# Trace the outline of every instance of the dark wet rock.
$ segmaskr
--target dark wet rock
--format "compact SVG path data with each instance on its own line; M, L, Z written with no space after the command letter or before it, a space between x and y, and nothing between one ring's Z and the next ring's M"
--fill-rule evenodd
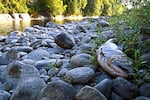
M138 97L139 92L138 88L133 84L124 79L124 78L119 77L117 78L113 81L113 91L117 94L126 99L132 99L136 97L137 95Z
M26 46L15 46L11 49L13 49L20 52L27 52L28 53L32 51L34 49L32 47Z
M142 96L149 97L150 99L150 83L145 83L141 85L139 89L140 89L140 95Z
M111 96L111 100L124 100L122 97L113 92L112 92Z
M11 94L3 90L0 90L0 100L9 100L9 99L11 95Z
M88 66L92 64L92 61L90 60L92 56L88 54L82 53L81 54L75 55L72 57L71 56L70 64L72 68L84 66Z
M75 100L75 92L72 86L72 85L69 84L65 82L61 81L53 81L49 83L46 85L47 86L43 88L39 96L38 100Z
M75 42L73 37L67 33L62 33L58 35L54 38L56 44L62 48L66 49L70 49L75 46Z
M112 91L112 80L109 79L105 79L93 87L95 88L101 92L107 99L109 99Z
M77 67L79 68L75 68L71 70L66 73L66 80L72 83L76 83L83 84L87 83L92 80L95 73L94 70L88 67Z
M50 57L49 53L45 50L41 49L37 49L29 53L27 58L29 59L36 60L41 60L46 57Z
M41 79L36 77L32 77L30 78L29 78L24 81L19 83L12 95L10 100L37 100L37 98L42 88L46 86L45 82Z
M3 71L1 75L2 82L4 83L8 83L11 87L11 88L15 88L17 86L18 82L19 82L27 78L28 77L40 77L39 71L34 67L34 66L22 63L18 61L14 62L13 62L9 64L8 65L6 69L6 70Z
M83 87L77 94L76 97L77 100L107 100L105 96L96 89L92 87L88 86Z
M142 96L138 96L140 97L137 97L133 100L150 100L150 98Z

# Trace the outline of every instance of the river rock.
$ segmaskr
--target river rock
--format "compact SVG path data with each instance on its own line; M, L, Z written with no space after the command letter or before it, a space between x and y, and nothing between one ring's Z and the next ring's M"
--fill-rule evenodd
M116 36L116 35L114 30L106 30L108 31L103 31L100 36L103 36L101 37L105 40L106 39L115 38Z
M60 77L64 77L69 70L67 68L63 68L59 71L58 76Z
M75 32L79 31L79 33L82 32L86 33L86 29L82 26L81 25L77 25L75 31Z
M27 36L23 36L19 38L17 42L20 43L21 46L29 46L30 44L29 38Z
M138 96L140 97L137 97L133 100L150 100L150 98L142 96Z
M89 59L93 57L92 56L88 54L82 53L81 54L75 55L71 57L70 64L72 68L80 67L83 66L87 66L92 65L92 61Z
M71 70L66 73L66 80L72 83L76 83L83 84L87 83L92 80L95 73L94 70L88 67L77 67L79 68L75 68Z
M138 96L139 92L138 88L133 84L129 82L123 78L121 77L116 78L113 82L113 84L112 88L113 86L113 91L122 97L126 99L130 99L130 100L137 96Z
M0 55L0 65L6 65L13 61L17 60L19 58L19 54L18 51L14 50L15 49L10 49L9 51L4 54L4 52L1 57Z
M141 85L140 88L140 95L142 96L149 97L150 99L150 83L145 83Z
M11 96L10 93L6 92L8 91L0 90L0 100L9 100L10 96Z
M16 62L13 62L7 65L7 66L6 70L3 71L1 75L1 79L3 83L8 83L11 87L13 89L17 86L18 82L19 82L27 78L28 77L40 77L39 71L34 67L34 66L22 63L18 61L14 61Z
M55 59L49 59L45 60L39 60L34 63L34 66L39 69L45 68L49 69L55 67L56 67L57 61L59 60Z
M0 65L6 65L10 63L9 61L6 57L2 56L0 56Z
M48 50L47 51L51 54L58 54L63 52L64 50L64 49L59 47L56 47L52 48L48 48Z
M107 100L105 96L100 92L96 89L92 87L88 86L83 87L77 94L76 97L77 100Z
M65 82L58 80L60 81L53 81L47 84L46 87L43 88L40 93L38 100L75 100L75 92L72 86L72 85L69 84Z
M0 42L5 42L5 41L7 37L6 36L2 36L1 34L0 38Z
M29 53L27 58L29 59L38 60L42 60L43 58L50 57L49 53L45 50L43 49L37 49Z
M50 78L53 77L58 74L58 68L50 68L48 71L48 75Z
M35 28L31 27L27 27L29 28L25 28L24 32L35 33L33 32L38 32L39 30Z
M61 33L54 38L56 44L62 48L66 49L70 49L75 46L75 42L72 36L67 33Z
M53 28L57 28L59 26L53 22L49 21L51 22L46 23L46 27Z
M93 87L95 88L101 92L106 98L107 96L107 99L109 99L112 91L111 92L112 88L112 80L108 79L105 79L98 84Z
M26 46L15 46L11 49L13 49L20 52L27 52L28 53L32 51L34 49L32 47Z
M46 86L45 82L41 79L36 77L30 77L32 78L28 78L28 79L24 81L19 83L12 95L10 99L11 100L37 100L37 98L42 88Z
M122 97L113 92L112 92L111 96L111 100L124 100Z
M105 27L110 25L109 22L106 21L102 19L99 19L98 22L98 24L104 27Z

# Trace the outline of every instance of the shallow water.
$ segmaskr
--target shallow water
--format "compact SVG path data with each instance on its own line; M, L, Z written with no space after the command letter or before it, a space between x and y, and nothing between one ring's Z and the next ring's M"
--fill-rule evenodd
M30 27L35 25L39 25L43 26L49 21L51 20L21 20L17 21L11 20L4 20L6 21L1 20L0 23L0 35L3 35L8 34L12 31L17 31L15 30L23 31L26 27Z
M17 20L19 21L15 20L4 20L6 21L0 20L0 35L6 35L13 31L19 30L20 31L24 31L25 28L34 26L35 25L45 26L47 22L51 21L53 20L48 19L46 20ZM69 22L67 21L64 20L60 21L52 21L58 24L62 24L66 22Z

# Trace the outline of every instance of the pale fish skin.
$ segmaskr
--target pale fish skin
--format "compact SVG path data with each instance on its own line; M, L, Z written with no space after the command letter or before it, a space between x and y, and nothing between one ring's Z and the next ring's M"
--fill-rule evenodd
M109 39L109 40L100 46L96 52L98 64L102 67L103 70L104 68L104 72L105 71L109 74L115 77L120 76L126 78L128 77L128 73L127 73L118 66L112 63L114 62L118 62L125 63L125 64L128 63L130 65L133 63L127 59L127 57L119 48L114 42L113 44L113 39Z

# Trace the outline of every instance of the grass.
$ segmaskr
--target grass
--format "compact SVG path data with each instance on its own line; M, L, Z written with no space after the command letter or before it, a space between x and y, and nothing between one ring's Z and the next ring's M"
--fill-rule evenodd
M139 9L133 9L126 12L121 15L117 16L114 16L110 18L107 18L106 20L111 23L109 27L108 25L108 29L111 28L116 31L117 44L121 45L123 49L123 51L130 59L133 63L134 70L133 75L133 76L130 81L138 86L139 86L143 83L147 81L150 81L150 79L147 79L146 76L148 72L147 69L150 69L150 67L147 63L147 61L142 60L141 57L145 52L144 48L139 46L141 44L139 43L144 43L148 46L150 43L150 39L146 40L141 40L139 30L141 26L149 25L149 21L150 22L148 17L150 14L150 12L148 8L146 7ZM97 40L94 40L95 44L97 47L107 41L105 40L99 39L95 39ZM103 28L99 26L97 26L97 31L100 35L103 30ZM92 61L96 63L97 63L96 58L96 54L93 53L93 58L91 58ZM141 18L142 16L142 20ZM142 69L142 73L141 71ZM144 12L141 12L142 11Z

